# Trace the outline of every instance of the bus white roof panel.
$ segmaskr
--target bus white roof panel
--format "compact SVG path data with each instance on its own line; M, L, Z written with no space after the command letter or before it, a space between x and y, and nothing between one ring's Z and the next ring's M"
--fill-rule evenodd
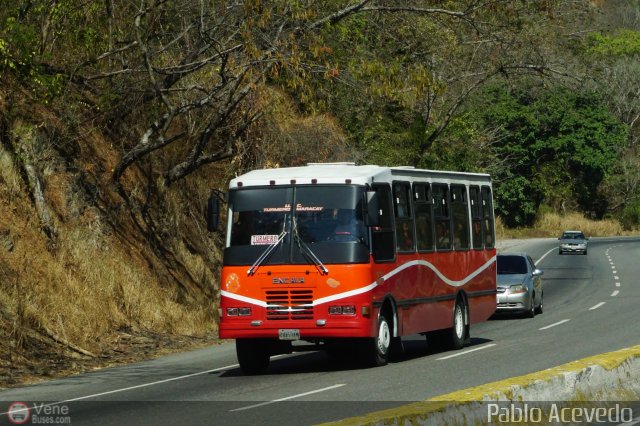
M275 185L289 185L291 180L295 180L297 185L311 184L314 178L317 184L343 184L349 179L352 184L358 184L362 185L375 182L390 182L396 179L410 178L410 180L429 180L435 178L447 180L457 180L490 183L490 176L486 174L418 169L406 166L396 167L385 167L374 165L362 165L358 166L342 163L333 163L319 164L315 163L307 166L282 168L262 169L254 170L239 176L231 180L230 188L238 187L238 183L241 182L242 187L257 186L269 186L271 181L275 181Z

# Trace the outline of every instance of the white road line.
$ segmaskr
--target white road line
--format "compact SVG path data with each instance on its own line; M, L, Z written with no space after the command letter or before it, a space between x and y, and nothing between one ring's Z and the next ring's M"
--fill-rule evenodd
M113 390L89 395L59 401L46 404L43 405L43 407L53 406L70 402L78 401L92 398L126 391L155 385L202 375L221 371L233 368L237 368L240 364L235 364L227 366L209 370L194 373L162 380ZM0 413L0 416L8 414L8 412ZM29 408L34 410L35 406Z
M455 353L455 354L439 358L436 359L439 360L444 360L464 355L473 352L491 347L497 345L492 343L493 344L488 344L483 346L471 349L461 352Z
M544 254L535 262L536 265L542 261L547 255L553 251L557 250L558 248L559 247L555 247L551 249Z
M240 408L231 410L228 412L233 412L246 410L255 408L276 403L301 397L341 387L347 384L337 384L332 386L303 393L270 401L260 403Z
M565 319L560 321L544 327L538 329L541 330L545 330L562 324L570 321L570 319Z
M619 276L614 276L614 278L617 282L619 280Z
M599 308L604 305L605 305L606 302L601 302L595 305L588 309L590 310L594 310Z
M620 293L618 292L620 291L616 290L611 294L611 297L614 297L618 295Z
M617 282L615 283L616 287L620 287L620 282Z
M98 393L74 398L63 400L42 405L44 407L53 406L76 401L84 400L96 397L132 390L175 381L193 377L222 371L239 367L239 364L234 364L214 369L207 370L189 374L147 383ZM286 355L277 355L270 358L275 359ZM8 414L8 412L2 412L0 416ZM34 410L35 406L29 408Z

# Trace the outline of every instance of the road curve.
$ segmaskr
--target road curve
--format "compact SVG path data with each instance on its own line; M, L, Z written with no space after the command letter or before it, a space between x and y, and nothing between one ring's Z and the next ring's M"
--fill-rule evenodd
M545 273L544 313L531 319L502 315L473 327L471 345L459 351L435 352L429 349L423 337L417 336L405 340L406 353L386 366L379 368L359 368L353 365L332 363L323 353L304 353L277 357L272 362L266 375L245 377L238 368L233 344L225 344L121 367L113 368L0 392L0 422L7 422L6 413L12 403L22 402L30 408L30 416L52 416L60 420L68 417L72 424L235 424L313 424L341 419L429 398L486 383L543 370L574 360L640 344L640 329L635 327L640 290L637 261L640 257L640 238L591 238L588 255L557 255L557 239L543 239L510 241L500 247L505 251L527 251Z

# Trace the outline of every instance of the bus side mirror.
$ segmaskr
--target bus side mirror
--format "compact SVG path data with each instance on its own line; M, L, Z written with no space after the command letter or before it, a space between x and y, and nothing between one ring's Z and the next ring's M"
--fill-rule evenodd
M221 202L219 193L212 191L212 193L208 200L207 205L206 215L207 229L210 232L214 232L218 230L219 223L220 219L220 204Z
M380 226L379 204L378 193L375 191L366 191L366 203L367 209L365 217L365 225L370 226Z

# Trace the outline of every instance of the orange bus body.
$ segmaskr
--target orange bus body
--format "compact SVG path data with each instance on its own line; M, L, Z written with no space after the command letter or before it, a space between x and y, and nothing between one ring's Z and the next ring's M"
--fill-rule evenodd
M366 349L365 354L376 365L386 364L387 352L403 336L422 334L446 341L449 347L459 348L469 341L469 325L487 320L496 310L496 256L491 181L489 175L353 165L316 166L256 171L234 179L230 186L230 201L225 258L221 275L219 336L223 339L235 339L241 368L250 375L266 370L270 355L296 350L291 341L304 340L328 349L337 341L356 343ZM352 234L336 225L331 238L314 239L315 225L351 214L360 227ZM343 235L359 237L353 242L336 242Z
M452 327L452 312L456 296L461 292L468 297L470 324L486 321L496 310L495 283L495 249L476 251L399 255L394 263L376 263L349 265L331 265L329 275L321 275L309 265L265 266L252 276L247 276L247 266L223 267L221 303L222 313L228 308L251 307L251 317L224 317L220 324L220 337L225 339L236 338L278 338L278 330L282 328L300 329L301 339L361 337L374 337L378 310L384 298L391 297L397 306L398 334L404 336ZM267 312L269 297L280 306L286 305L292 311L284 318L271 319ZM329 315L329 306L355 305L357 311L352 315ZM313 308L295 313L297 305L311 303ZM302 279L305 283L295 284L279 283L287 280L296 282ZM251 321L261 321L260 326L251 326ZM273 292L287 292L284 298ZM363 309L369 308L369 315L362 315ZM316 322L325 320L320 326Z

